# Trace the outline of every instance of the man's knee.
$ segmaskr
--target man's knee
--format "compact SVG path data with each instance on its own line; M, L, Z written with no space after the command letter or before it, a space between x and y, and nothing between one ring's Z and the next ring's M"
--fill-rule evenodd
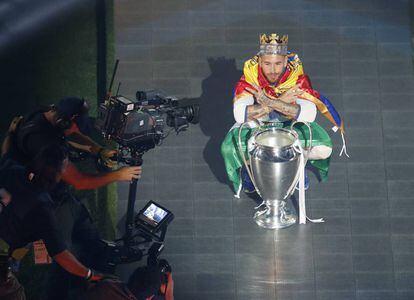
M316 146L312 147L312 148L308 155L308 159L311 160L320 160L329 158L332 153L332 148L324 145L319 145L321 146Z

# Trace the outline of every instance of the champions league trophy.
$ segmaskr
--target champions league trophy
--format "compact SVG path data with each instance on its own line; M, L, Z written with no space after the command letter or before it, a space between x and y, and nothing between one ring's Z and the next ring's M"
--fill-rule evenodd
M249 175L258 193L261 197L266 208L255 213L254 218L256 223L261 227L269 229L276 229L285 228L295 224L297 218L295 214L287 209L287 201L294 192L301 174L303 179L304 167L306 163L305 155L305 151L302 147L297 133L293 130L293 126L299 122L293 122L290 129L287 129L274 127L257 130L249 142L248 150L249 164L245 158L241 148L241 130L244 124L240 127L239 138L239 149ZM312 133L309 124L303 123L309 128L310 136L309 141L312 142ZM304 216L300 213L301 223L306 222L306 212ZM298 207L300 211L305 208ZM301 218L305 218L304 222Z

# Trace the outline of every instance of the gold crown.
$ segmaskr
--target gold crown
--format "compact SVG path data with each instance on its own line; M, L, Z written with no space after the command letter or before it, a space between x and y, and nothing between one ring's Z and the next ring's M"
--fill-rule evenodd
M287 47L288 39L288 35L286 35L280 36L274 33L273 33L269 35L263 34L260 35L260 48L259 55L286 55L288 54Z
M260 45L286 45L287 47L288 41L288 35L279 36L278 34L273 33L269 35L263 34L260 35Z

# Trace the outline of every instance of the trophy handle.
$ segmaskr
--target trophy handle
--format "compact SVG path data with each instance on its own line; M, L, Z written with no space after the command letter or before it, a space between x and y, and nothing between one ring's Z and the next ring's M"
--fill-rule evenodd
M253 172L248 163L245 157L244 152L242 146L241 134L243 126L249 122L245 122L239 127L238 142L238 147L239 153L242 158L244 165L253 184L257 193L260 195L259 189L257 187L253 174ZM259 127L261 126L260 122L257 120L255 120ZM248 145L249 144L246 144L248 157L249 156ZM250 161L250 156L249 159Z
M305 150L310 151L312 147L312 131L310 126L309 123L302 121L293 121L290 127L290 131L294 131L293 127L298 123L302 123L306 125L308 127L310 135L309 140L310 138L309 146L307 149L303 148L302 147L298 138L297 143L293 144L293 148L299 155L300 162L300 166L304 166L305 166L307 162L307 156L305 152ZM297 171L294 179L286 194L285 195L284 199L287 199L294 191L299 180L300 174L300 168L302 167L299 167Z
M297 140L297 141L293 146L294 151L298 153L299 155L299 167L296 172L294 179L291 184L288 190L283 198L283 200L287 199L288 197L292 195L295 190L297 184L299 180L300 174L300 168L306 164L306 160L304 154L303 148L302 148L299 140Z

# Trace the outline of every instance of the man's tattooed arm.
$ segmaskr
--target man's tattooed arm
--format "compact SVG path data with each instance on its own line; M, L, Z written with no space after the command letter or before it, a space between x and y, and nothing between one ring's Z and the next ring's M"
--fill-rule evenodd
M262 117L274 110L292 119L296 118L300 110L300 106L295 103L296 95L303 92L299 89L295 89L293 88L288 91L289 94L292 90L293 95L287 95L292 97L292 102L284 101L272 96L267 95L261 88L257 87L254 89L247 87L246 90L252 94L256 100L257 104L251 105L247 107L247 120L257 119Z
M254 95L258 104L247 106L247 120L257 119L264 116L274 110L288 117L293 118L297 117L300 109L299 105L292 103L287 103L277 98L272 98L267 95L263 90L254 91Z
M298 115L300 111L300 106L296 104L289 104L284 102L280 100L271 100L271 102L270 107L274 110L279 112L282 114L287 116L291 118L296 118Z
M254 104L256 105L251 105L247 106L247 120L250 121L256 119L258 119L270 113L272 110L270 107L259 104Z
M264 106L270 107L270 111L274 110L286 116L291 118L295 118L298 114L300 109L298 104L292 103L288 103L281 100L280 99L269 96L262 90L261 90L256 94L256 98L257 102Z

